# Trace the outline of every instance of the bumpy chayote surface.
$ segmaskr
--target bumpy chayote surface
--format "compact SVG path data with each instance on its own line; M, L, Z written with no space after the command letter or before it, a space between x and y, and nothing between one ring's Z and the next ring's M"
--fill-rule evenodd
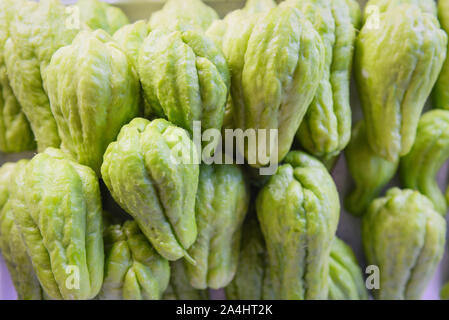
M373 16L379 13L383 13L391 9L396 10L398 6L405 4L414 5L418 7L421 11L437 16L437 8L436 4L434 0L369 0L365 7L365 12L363 17L364 23L372 16L374 20L378 18Z
M136 118L122 128L116 142L111 143L106 151L101 171L103 179L116 202L135 219L142 231L159 253L168 260L177 260L183 257L190 258L186 251L197 238L197 227L195 217L195 196L197 192L199 173L199 160L196 149L187 132L163 119L156 119L151 122L142 118Z
M34 136L31 130L28 120L22 110L21 106L13 92L10 85L5 63L3 49L0 53L0 151L5 152L18 152L35 149L35 145ZM16 1L12 0L0 0L0 48L4 48L6 42L9 37L9 31L10 23L14 17L14 13Z
M433 103L436 108L440 108L449 110L449 60L447 56L440 73L439 77L434 87L432 97ZM443 30L447 33L449 32L449 0L438 0L438 15L439 21Z
M277 172L262 189L257 197L256 206L258 217L267 247L268 257L267 262L271 286L270 295L264 298L285 299L326 299L328 294L329 255L339 219L340 209L339 196L332 178L320 161L302 152L294 151L288 154L283 165L278 168Z
M447 35L440 27L438 20L434 14L426 12L416 5L408 3L387 6L384 12L379 13L376 21L367 20L359 34L356 42L355 65L355 75L365 120L368 141L374 152L390 161L394 161L409 152L414 142L418 120L427 99L438 76L446 56Z
M138 65L138 61L140 49L148 35L150 30L147 24L144 20L139 20L132 24L128 24L124 26L115 32L113 36L114 40L118 43L122 50L126 53L133 64L137 70Z
M170 263L170 281L166 291L163 296L163 300L208 300L208 291L194 288L190 283L186 271L186 266L183 260L178 260Z
M368 294L363 277L361 269L355 256L351 248L343 241L337 238L335 238L331 249L329 267L329 291L328 298L331 300L364 300L368 299Z
M170 278L170 267L168 261L159 255L154 249L140 230L135 221L127 221L120 225L111 225L107 227L104 233L105 259L105 269L103 285L99 295L99 299L106 300L159 300L166 289Z
M298 8L313 24L315 28L322 38L325 49L325 63L324 72L319 84L316 94L306 114L297 134L297 138L305 149L313 155L326 159L333 157L346 147L349 141L351 133L351 113L349 87L356 30L353 23L357 18L352 16L353 13L349 4L350 0L288 0L287 3ZM359 4L354 1L355 5Z
M14 220L14 216L10 206L12 205L8 200L15 187L15 177L19 171L27 164L28 160L22 160L16 163L6 163L0 169L0 250L8 269L16 290L18 299L23 300L39 300L43 298L43 292L34 270L30 259L27 253L25 244Z
M375 199L379 195L382 190L394 176L399 165L399 159L391 162L382 157L377 155L371 148L367 140L365 124L362 120L357 123L353 129L351 141L345 151L347 165L355 185L353 190L348 194L345 200L345 207L351 213L359 216L364 214L371 201Z
M414 190L393 188L388 191L385 197L374 200L363 218L362 225L362 236L364 249L368 264L379 267L380 277L379 288L373 291L373 295L378 299L384 300L395 299L419 299L432 276L444 252L446 229L446 223L443 217L435 210L431 201L425 196Z
M81 31L76 37L71 45L61 48L54 54L46 72L46 85L51 107L61 140L61 149L68 151L77 162L90 167L99 175L103 159L103 155L109 143L115 140L122 126L139 115L140 86L137 74L132 62L113 39L103 30L92 31Z
M16 177L16 187L11 200L11 209L38 278L44 290L52 299L91 299L97 295L101 287L103 280L104 253L103 242L102 209L98 179L93 170L69 159L58 149L48 148L45 152L37 155L19 171Z
M440 189L436 180L436 176L439 170L449 157L449 111L443 110L433 110L424 114L419 120L417 132L417 137L411 150L406 156L401 159L401 167L400 165L401 179L404 187L417 190L429 198L434 204L435 210L445 216L447 209L447 204L446 199Z
M195 265L186 263L187 274L193 287L200 289L212 288L217 289L225 287L233 278L237 267L241 236L241 227L247 212L250 196L249 187L245 181L244 173L240 167L235 165L201 165L200 170L198 189L195 207L196 217L198 228L198 238L188 251L192 258L196 261Z

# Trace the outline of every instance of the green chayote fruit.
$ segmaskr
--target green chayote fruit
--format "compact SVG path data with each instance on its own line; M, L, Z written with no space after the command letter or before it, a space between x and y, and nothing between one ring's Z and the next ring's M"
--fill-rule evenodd
M258 217L267 247L268 255L267 261L272 289L272 296L267 296L263 298L280 299L326 299L328 294L329 255L339 219L340 209L338 192L332 178L322 163L316 159L302 152L294 151L288 154L283 164L278 168L277 172L262 189L257 198L256 207Z
M214 42L201 33L193 30L181 32L177 31L169 33L161 29L157 29L148 36L141 49L139 59L139 72L146 102L151 106L151 110L156 116L166 118L171 122L193 133L194 121L201 121L201 127L202 131L209 129L221 130L230 83L230 76L226 61L220 49L215 46ZM214 141L216 146L219 141Z
M19 0L16 6L15 15L10 25L10 36L5 45L4 50L5 61L11 86L29 121L37 142L39 151L43 151L48 147L59 147L60 141L55 119L52 114L45 86L45 71L54 52L61 47L70 44L79 30L66 23L70 20L70 14L58 0L43 0L39 2Z
M22 160L16 163L7 163L0 167L0 249L7 266L18 296L18 300L41 300L43 297L42 289L34 271L29 257L26 250L26 247L15 222L13 213L10 207L11 203L8 200L15 187L15 177L18 171L22 169L28 161Z
M212 288L217 289L225 287L233 278L237 267L241 235L241 227L247 212L250 197L249 188L245 181L243 171L237 165L201 165L200 170L198 189L195 207L196 217L198 228L198 236L196 242L189 248L188 252L195 261L195 265L187 263L186 269L189 280L193 287L200 289Z
M75 5L79 10L80 20L93 30L102 29L111 35L115 33L118 29L125 25L129 23L128 19L121 9L111 6L104 2L97 0L78 0Z
M354 127L352 134L352 138L348 146L345 151L346 160L349 171L356 186L345 199L345 207L351 213L359 216L364 214L371 201L375 199L394 176L397 170L399 164L399 160L391 162L381 157L374 153L367 141L365 125L363 121L359 121Z
M201 290L193 288L190 283L187 276L186 270L186 266L182 260L178 260L170 263L170 274L171 276L169 285L163 296L163 300L208 300L208 294L207 290Z
M205 4L200 0L168 0L162 9L152 14L149 23L151 30L162 28L172 30L181 30L183 31L191 29L195 29L201 31L206 31L207 29L218 17L217 13L210 7Z
M138 60L140 49L148 35L150 30L146 22L142 20L139 20L132 24L125 25L114 33L113 37L114 39L128 56L137 70L138 64Z
M366 5L363 19L365 23L369 19L371 15L385 12L391 9L397 10L397 7L403 4L407 4L414 5L418 7L424 12L431 14L435 16L437 15L437 7L434 0L369 0Z
M433 203L436 211L445 216L448 207L445 197L439 188L436 180L436 176L439 170L449 157L449 111L443 110L433 110L424 114L419 120L416 140L411 150L405 157L401 158L401 167L400 165L401 179L404 187L417 190L421 193L429 198Z
M374 296L378 299L419 299L442 257L444 250L446 227L446 223L443 217L435 211L432 203L428 198L416 191L407 189L403 190L394 187L388 191L385 197L374 200L369 207L367 214L363 216L362 229L362 236L364 249L368 264L377 266L380 271L380 288L374 291Z
M410 151L415 138L417 125L421 112L440 71L446 55L447 35L440 28L438 21L434 15L423 11L417 5L407 4L401 4L378 15L378 26L366 22L360 32L356 42L355 67L355 75L365 119L368 140L371 147L375 153L391 161L396 161L397 157L405 155Z
M103 30L92 31L81 31L76 37L71 45L61 48L54 54L50 64L47 69L47 90L51 105L51 110L55 118L61 140L61 149L68 151L78 163L91 167L98 175L103 159L103 155L109 143L115 140L122 126L127 123L139 114L139 99L140 87L137 73L131 61L114 40Z
M314 96L323 73L324 63L324 47L319 35L308 20L295 8L285 5L281 5L269 11L251 15L241 10L228 15L225 20L227 25L223 39L222 48L228 63L232 78L231 86L234 126L243 130L250 129L276 130L278 143L273 143L272 131L266 132L266 140L258 139L257 143L250 143L245 146L238 144L239 149L252 166L259 167L267 164L267 162L276 163L282 160L290 149L297 130ZM260 155L265 155L267 160L260 159Z
M432 98L434 106L437 108L449 109L449 59L446 58L434 88ZM443 30L447 33L449 32L449 0L438 0L438 15L439 21Z
M360 266L351 248L341 240L336 237L331 248L329 267L329 294L328 298L331 300L364 300L368 299L368 295Z
M99 300L159 300L167 287L170 276L170 269L168 261L159 255L153 248L146 238L141 232L135 221L127 221L122 225L112 225L107 227L104 233L105 249L105 275L103 285L99 295Z
M116 202L135 219L142 231L157 251L168 260L177 260L184 256L190 259L186 251L197 238L197 227L195 219L195 195L197 190L199 173L199 159L196 152L196 148L185 130L177 127L162 119L156 119L151 122L142 118L136 118L122 128L116 142L111 143L106 151L101 171L103 179Z
M0 53L0 151L5 152L20 152L35 149L35 144L34 137L27 119L22 110L21 106L18 101L11 88L7 74L3 50ZM0 0L0 48L4 48L6 42L9 37L9 26L11 21L14 17L14 13L16 1L10 0Z
M264 12L276 7L276 2L273 0L247 0L245 5L243 9L245 11L249 14L259 13L260 12Z
M99 182L93 170L68 159L60 150L49 148L45 152L37 155L18 173L16 179L17 187L12 198L11 209L38 278L45 292L54 299L91 299L97 295L103 282L103 274L104 256L102 232L102 214Z
M315 97L306 114L297 134L297 138L305 149L312 154L326 160L337 155L345 148L349 141L351 132L351 112L349 88L356 31L351 14L351 9L348 4L349 0L287 0L289 4L295 6L310 20L321 37L325 48L325 64L324 73L320 81Z

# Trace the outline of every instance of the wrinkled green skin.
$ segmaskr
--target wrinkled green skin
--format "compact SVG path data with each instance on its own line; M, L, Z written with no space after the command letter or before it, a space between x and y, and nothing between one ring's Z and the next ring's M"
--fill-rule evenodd
M361 269L355 256L351 248L341 240L336 237L331 248L329 267L329 291L328 300L368 300L368 293L366 289Z
M229 300L262 300L264 296L264 290L270 287L264 283L268 280L266 269L267 254L263 236L256 218L249 217L243 226L241 246L240 250L238 266L234 279L231 282L225 289L226 297Z
M225 287L233 278L237 268L242 225L247 212L250 196L249 188L245 181L242 169L235 165L201 165L200 170L198 189L196 197L195 211L198 228L198 236L196 241L188 251L189 255L196 261L195 265L186 262L186 269L188 277L192 286L198 289L204 289L208 288L217 289Z
M440 189L436 180L436 176L439 170L449 157L449 111L443 110L433 110L424 114L419 120L417 132L417 137L411 150L405 157L401 158L401 163L400 170L402 183L404 187L417 190L432 201L436 210L444 216L447 211L447 204L446 199Z
M112 225L107 228L104 233L105 249L105 275L103 285L99 295L99 300L159 300L168 285L170 277L170 267L168 261L160 256L153 248L146 238L141 232L135 221L127 221L122 225Z
M437 81L434 87L432 97L433 104L436 108L440 108L444 109L449 110L449 59L446 58L440 73ZM449 32L449 0L438 0L438 15L439 21L443 30L447 33Z
M383 13L391 9L397 10L397 6L404 4L408 4L418 6L420 10L426 13L433 14L431 15L437 16L437 8L436 4L434 0L369 0L366 4L364 13L363 22L365 22L369 19L370 15L375 13L369 6L377 7L378 13Z
M328 294L329 255L339 219L340 207L338 193L332 178L320 161L302 152L294 151L288 154L283 164L278 168L277 172L262 189L257 197L256 206L258 217L267 247L268 255L267 260L271 285L270 295L263 298L292 300L296 299L326 299Z
M27 119L23 112L21 107L15 96L9 83L9 79L7 74L3 50L0 53L0 151L8 153L13 152L20 152L28 150L32 150L36 148L34 137ZM4 48L5 43L9 37L9 26L14 14L15 6L16 1L10 0L0 0L0 48Z
M17 172L23 168L28 161L22 160L16 163L6 163L0 169L0 249L7 266L18 296L18 300L41 300L43 297L43 292L32 266L31 261L26 251L26 247L15 222L13 213L10 206L12 204L8 200L15 187L14 182Z
M445 32L440 29L438 21L434 15L423 11L419 7L409 4L395 5L392 9L379 14L379 28L373 27L371 23L366 23L360 32L356 42L355 67L355 74L365 120L368 140L371 147L375 153L390 161L395 161L398 156L406 155L410 150L415 139L417 125L421 112L441 69L446 56L447 36Z
M191 30L206 31L213 22L219 18L216 12L210 7L205 4L200 0L168 0L162 9L152 14L149 23L150 29L153 30L158 28L162 28L170 30L178 30L182 31Z
M444 252L446 225L444 218L434 210L432 202L428 198L416 191L408 189L401 190L396 187L388 191L385 197L374 200L369 207L367 214L363 216L362 227L362 237L365 254L368 264L378 266L380 270L380 289L373 292L376 299L385 300L397 300L401 299L412 300L420 298L435 270Z
M345 148L349 141L351 132L351 113L349 89L356 30L354 26L351 9L345 0L288 0L287 3L296 7L310 20L321 37L325 48L325 63L324 72L319 84L316 94L307 112L296 136L305 150L316 156L326 160L337 155Z
M193 288L188 280L185 264L182 260L178 260L170 263L170 270L171 276L169 285L163 296L163 300L208 300L208 294L207 290L200 290Z
M271 137L268 131L266 142L260 141L258 143L244 146L238 145L240 151L254 168L268 164L255 158L257 154L265 154L272 164L282 160L290 149L297 130L312 100L324 71L325 50L319 35L299 10L287 5L281 5L269 11L250 15L242 10L236 10L225 18L226 25L222 43L222 48L231 71L231 90L233 110L234 126L243 130L250 129L278 129L278 152L270 142Z
M195 217L195 195L197 191L199 172L199 159L196 152L196 148L190 139L187 132L162 119L156 119L151 122L142 118L136 118L123 127L116 141L110 144L104 156L104 160L101 170L103 180L117 203L135 219L142 231L160 255L171 261L180 259L184 256L190 259L186 251L193 243L197 236L197 227ZM182 158L178 158L178 151L182 152Z
M61 142L61 149L68 151L77 162L90 167L99 175L103 159L103 155L109 143L115 140L122 126L127 123L139 114L139 99L140 87L137 73L132 63L116 42L103 30L91 31L81 31L71 45L61 48L54 54L50 64L47 69L47 90L51 105L51 110L56 121Z
M138 64L138 60L140 49L144 41L148 35L150 30L146 22L142 20L140 20L134 23L126 25L121 28L115 32L113 36L114 40L118 43L122 50L126 53L133 64L137 71Z
M214 129L221 130L230 84L230 76L226 61L220 49L208 38L200 32L191 30L182 32L178 31L168 33L164 30L158 29L150 33L140 51L138 68L146 102L151 108L151 112L145 112L147 117L152 113L158 117L165 117L171 122L193 133L193 121L201 121L201 128L203 132L208 129ZM213 141L217 145L218 141Z
M69 159L58 149L48 148L45 152L37 155L17 174L16 180L17 188L10 200L15 221L24 241L35 271L44 290L52 299L77 300L92 299L99 293L103 280L104 251L102 233L102 214L100 193L98 180L95 174L90 168L80 165ZM66 267L74 267L78 269L79 289L74 278L77 272Z
M348 194L345 200L345 206L348 211L353 214L359 216L363 215L371 202L379 195L382 190L391 180L397 171L399 164L399 158L395 161L391 162L381 157L374 153L368 143L366 135L365 125L363 121L359 121L354 127L352 134L352 138L345 152L346 159L348 168L355 185L353 190Z
M78 0L74 7L79 7L80 20L93 30L102 29L111 35L112 35L120 28L125 25L129 23L128 19L121 9L111 6L104 2L97 0Z

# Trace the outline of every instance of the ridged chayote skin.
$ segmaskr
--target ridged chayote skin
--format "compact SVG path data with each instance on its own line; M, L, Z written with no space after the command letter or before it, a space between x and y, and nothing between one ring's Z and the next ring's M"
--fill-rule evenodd
M252 166L259 167L267 164L255 159L257 154L265 154L271 163L276 163L284 158L291 146L297 130L314 96L323 73L324 63L324 47L320 37L311 24L297 9L286 5L281 5L269 11L249 16L244 10L235 11L226 17L226 31L223 37L222 48L228 63L232 78L231 89L233 109L234 126L243 130L250 129L278 129L278 153L271 142L271 132L267 132L266 144L262 141L248 146L238 146Z
M200 170L198 189L196 196L195 210L198 229L198 236L196 241L187 251L196 262L195 266L186 262L187 275L192 286L198 289L204 289L208 288L217 289L225 287L233 278L237 267L241 236L241 227L247 212L250 197L249 188L245 181L242 169L235 165L201 165Z
M18 171L22 169L27 164L28 160L22 160L16 163L6 163L0 169L0 249L7 266L18 296L18 300L41 300L43 297L42 289L34 271L29 257L27 253L25 244L21 236L14 220L14 216L10 207L11 203L8 200L15 187L15 177Z
M449 110L449 60L446 56L446 59L441 70L439 77L434 87L432 97L433 103L436 108L441 108ZM438 0L438 15L439 21L443 30L447 33L449 32L449 0Z
M329 255L339 219L340 209L339 199L335 184L327 170L320 161L302 152L294 151L288 154L283 164L279 167L277 172L262 189L257 197L256 206L258 217L267 247L268 255L267 261L272 289L272 296L264 296L269 299L326 299L328 294Z
M315 97L308 110L297 134L297 138L305 149L312 154L325 160L337 155L345 148L349 141L351 133L351 112L349 91L354 44L356 37L356 30L353 24L352 12L347 0L287 0L289 4L295 6L310 20L321 37L325 48L325 63L324 74L320 81Z
M49 148L45 152L37 155L18 173L16 179L17 187L12 198L11 209L14 214L14 219L23 238L36 273L43 288L48 295L55 299L91 299L97 295L103 282L103 271L104 259L102 215L100 192L98 180L93 170L68 159L60 150Z
M111 6L104 2L97 0L78 0L75 6L79 8L80 20L93 30L102 29L111 35L113 35L117 30L123 26L128 24L129 20L122 10L116 7Z
M189 259L186 251L197 238L197 227L195 217L195 196L197 191L199 172L199 159L196 152L196 148L185 130L178 127L163 119L156 119L151 122L142 118L136 118L122 128L116 142L111 143L106 151L101 171L103 179L116 202L135 219L142 231L159 253L168 260L177 260L184 256Z
M132 24L125 25L114 33L113 38L118 43L121 48L128 56L128 57L132 62L137 70L138 65L138 61L140 49L148 35L150 30L147 24L144 20L139 20Z
M446 56L447 36L440 28L438 21L434 15L422 11L418 6L411 4L401 4L379 14L379 26L366 23L360 32L356 42L355 67L355 75L365 119L368 140L371 147L375 153L389 160L393 161L409 152L414 142L418 120L425 103L438 76Z
M170 269L168 261L159 255L153 248L146 238L141 232L135 221L127 221L122 225L112 225L107 227L104 233L105 249L105 272L103 285L99 295L99 300L159 300L167 287L170 276Z
M351 141L345 151L347 165L355 185L353 190L349 193L345 200L345 207L351 213L360 216L364 214L371 201L375 199L394 176L399 165L399 160L391 162L375 154L368 143L365 126L363 120L357 123L353 129Z
M405 4L416 5L424 12L437 16L437 8L436 4L434 0L369 0L366 5L364 15L363 17L364 23L372 14L383 13L391 9L396 10L396 7Z
M149 23L151 30L162 28L172 30L181 30L183 31L193 29L200 31L206 31L207 29L218 17L217 13L210 7L205 4L200 0L168 0L162 9L152 14Z
M331 248L329 267L329 293L328 298L331 300L364 300L368 299L368 294L363 277L361 269L355 256L351 248L341 240L336 237Z
M68 151L77 162L90 167L99 175L103 159L103 155L109 143L115 140L122 126L134 118L139 114L140 87L137 73L131 61L114 40L103 30L92 31L81 31L76 37L71 45L59 49L53 56L50 64L47 69L47 90L51 105L51 110L55 118L61 140L61 149Z
M430 199L434 203L435 210L445 216L447 209L447 202L436 181L436 176L439 170L449 157L449 111L443 110L433 110L424 114L419 120L416 140L411 150L406 156L401 159L401 179L404 187L417 190Z
M163 296L163 300L208 300L208 294L207 290L201 290L193 288L190 283L187 276L185 264L182 260L178 260L170 263L170 281L168 287Z
M3 50L0 53L0 152L20 152L28 150L32 150L36 147L33 134L28 121L22 110L21 106L13 92L9 83L9 79L7 74ZM12 0L0 0L0 48L4 48L6 42L9 37L9 25L14 16L14 13L16 1Z
M442 257L444 250L446 227L446 223L443 217L435 211L432 203L428 198L416 191L407 189L403 190L394 187L388 191L385 197L374 200L371 204L366 215L364 215L362 225L362 236L364 249L368 264L379 267L380 273L380 288L372 293L376 298L382 300L397 299L419 299Z

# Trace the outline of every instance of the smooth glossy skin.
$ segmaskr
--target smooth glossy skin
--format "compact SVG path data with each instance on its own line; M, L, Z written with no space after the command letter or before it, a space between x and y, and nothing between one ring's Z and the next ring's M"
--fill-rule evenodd
M103 155L109 143L115 140L122 126L139 115L140 93L140 87L137 73L132 63L112 38L103 30L91 31L83 31L78 34L71 45L59 49L53 56L46 73L47 77L46 86L51 105L51 110L55 118L61 140L61 149L68 151L77 162L90 167L99 175L103 159Z
M107 227L104 233L105 249L105 275L103 285L99 297L100 300L160 300L168 285L170 277L170 269L168 261L159 255L154 249L140 230L135 221L127 221L122 225L112 225Z
M368 300L368 293L365 284L360 266L351 248L341 240L336 237L331 248L329 267L329 291L328 300Z
M435 210L431 201L419 192L408 189L401 190L396 187L388 191L385 197L374 200L371 204L366 215L364 215L362 223L362 237L365 254L368 264L378 266L380 270L380 289L372 291L375 298L380 300L419 299L426 287L443 255L446 231L446 223L443 217Z
M102 233L102 214L100 192L98 180L95 174L90 168L80 165L69 159L60 150L49 148L44 152L37 155L19 172L16 178L17 187L12 198L11 209L38 278L45 292L53 299L77 300L92 299L97 295L103 282L104 251Z
M447 204L446 199L440 189L436 180L436 176L439 170L449 157L449 111L443 110L433 110L424 114L418 122L417 137L410 153L401 159L401 169L400 167L401 179L404 187L417 190L430 199L433 203L436 211L445 216L447 211Z
M142 118L136 118L123 127L116 141L110 144L104 156L104 160L101 171L103 180L117 203L135 219L142 231L157 251L168 260L177 260L185 256L192 262L186 251L197 238L197 226L195 218L195 195L197 191L199 172L199 159L196 152L196 148L190 139L187 132L162 119L156 119L151 122Z
M250 197L249 187L246 183L241 167L234 165L201 165L195 208L196 217L198 228L198 236L196 241L188 250L189 255L196 261L195 265L186 262L187 275L192 286L198 289L204 289L208 288L217 289L227 286L234 276L237 267L241 236L241 228L248 209Z
M163 296L163 300L208 300L208 291L196 289L192 287L188 279L186 271L186 266L182 260L178 260L170 263L170 272L171 276L169 285Z
M391 180L397 171L399 164L399 158L395 161L391 162L379 156L371 149L366 136L365 124L362 119L354 127L351 140L345 152L347 164L349 170L355 185L353 190L350 191L345 200L345 206L348 211L353 214L359 216L363 215L372 200L378 196L382 190Z
M372 23L366 23L360 32L356 42L355 65L355 75L365 119L368 140L371 147L375 153L390 161L395 161L398 156L406 155L410 150L415 139L417 125L421 112L441 69L446 56L447 35L440 27L438 21L434 15L423 11L418 6L411 4L399 4L379 14L379 26L375 27Z
M262 189L257 197L256 206L258 217L267 247L268 255L267 261L269 270L271 285L270 296L264 296L269 299L326 299L328 294L329 255L339 219L340 207L338 193L332 178L320 161L302 152L294 151L288 154L285 160L285 164L279 167L277 172Z
M447 56L442 68L437 81L433 90L432 101L433 99L433 104L436 108L440 108L444 109L449 110L449 60ZM449 31L449 0L438 0L438 16L441 27L447 34Z
M325 49L325 63L324 72L319 84L316 94L306 114L297 134L297 138L305 150L316 156L327 160L337 155L345 148L349 141L351 132L351 112L349 88L356 31L353 21L351 7L347 4L351 1L339 0L288 0L287 3L298 8L313 24L315 28L322 38ZM355 6L359 5L354 0Z

